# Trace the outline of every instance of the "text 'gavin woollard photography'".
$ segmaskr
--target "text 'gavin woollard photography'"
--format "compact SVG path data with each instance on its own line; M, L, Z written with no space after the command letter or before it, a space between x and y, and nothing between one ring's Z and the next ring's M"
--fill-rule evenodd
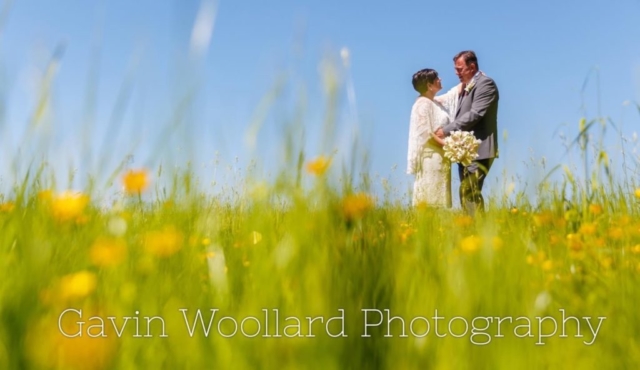
M559 316L516 316L480 316L469 318L460 316L446 317L435 308L433 316L422 316L406 317L395 315L388 309L362 308L359 313L361 338L380 336L385 338L432 337L436 339L451 336L457 338L466 338L475 345L488 345L496 338L511 336L524 339L533 338L536 345L544 345L547 338L553 337L579 339L587 346L594 345L607 317L578 317L567 314L564 309L559 309ZM260 315L241 317L224 316L218 308L192 309L179 309L185 331L191 336L217 336L228 338L239 336L250 338L313 338L325 335L335 338L348 337L346 326L347 322L345 310L339 308L336 316L310 316L302 317L282 315L279 309L262 309ZM70 308L60 314L58 324L60 332L66 337L107 337L107 326L117 336L130 335L137 338L170 337L166 329L166 319L159 316L141 316L137 310L135 316L84 317L83 310Z

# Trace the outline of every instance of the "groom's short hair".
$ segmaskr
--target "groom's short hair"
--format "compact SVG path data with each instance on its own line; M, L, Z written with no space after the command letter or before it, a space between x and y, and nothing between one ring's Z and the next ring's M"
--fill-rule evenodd
M422 69L414 74L412 79L412 83L415 90L421 94L427 91L429 85L436 81L438 74L434 69Z
M478 68L479 70L479 66L477 57L474 51L468 50L466 51L462 51L455 55L453 59L454 63L455 62L460 58L462 57L465 62L467 66L472 63L475 64L477 70Z

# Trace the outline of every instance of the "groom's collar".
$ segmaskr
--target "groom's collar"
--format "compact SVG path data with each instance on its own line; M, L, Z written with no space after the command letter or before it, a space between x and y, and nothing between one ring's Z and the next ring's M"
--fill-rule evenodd
M468 83L464 85L464 89L465 93L469 93L474 87L476 83L477 78L485 73L479 70L476 73Z

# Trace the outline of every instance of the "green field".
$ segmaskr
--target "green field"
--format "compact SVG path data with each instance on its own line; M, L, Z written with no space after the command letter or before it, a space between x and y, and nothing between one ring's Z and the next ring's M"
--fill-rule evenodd
M328 178L333 164L320 158L301 167L298 176L283 176L273 185L250 186L231 197L205 195L189 189L191 174L175 175L171 197L154 193L150 173L143 171L118 174L126 190L110 207L98 206L90 193L58 193L42 187L38 175L24 180L0 205L0 369L201 368L469 369L562 368L568 363L577 368L633 368L640 362L639 335L640 220L638 216L639 191L630 186L582 187L568 172L563 183L542 188L534 205L522 197L492 197L487 214L474 220L454 210L411 209L347 186L337 189ZM199 310L204 327L193 327ZM300 187L297 177L304 177L312 186Z

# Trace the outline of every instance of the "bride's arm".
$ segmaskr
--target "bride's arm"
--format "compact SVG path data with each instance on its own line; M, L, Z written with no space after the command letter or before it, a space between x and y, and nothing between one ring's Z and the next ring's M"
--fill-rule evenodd
M445 107L451 114L455 114L455 111L457 107L458 99L460 93L462 89L462 85L463 84L459 83L444 94L435 97L434 99Z
M430 117L432 117L430 104L425 100L414 103L418 105L412 112L410 122L408 149L407 162L407 174L414 174L418 172L421 160L421 156L422 150L427 141L430 140L432 133Z

